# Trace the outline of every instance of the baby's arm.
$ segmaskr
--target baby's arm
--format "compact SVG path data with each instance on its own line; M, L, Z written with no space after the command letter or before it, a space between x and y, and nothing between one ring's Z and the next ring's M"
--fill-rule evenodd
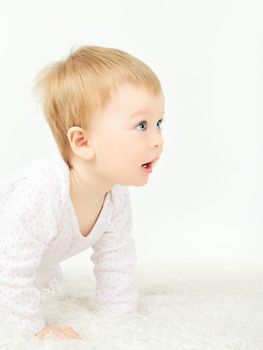
M129 191L128 187L124 187L119 198L120 203L108 228L103 234L101 238L93 246L94 253L90 256L94 264L94 272L96 279L96 297L100 312L137 313L138 301L139 297L138 286L136 278L136 260L137 258L134 241L132 234L132 214Z
M55 221L49 216L52 209L44 188L37 187L26 179L22 179L15 187L10 197L5 204L0 219L0 302L1 314L6 324L23 337L31 337L46 326L46 325L40 314L40 292L34 284L37 269L40 264L43 253L47 248L47 245L53 235L56 231Z

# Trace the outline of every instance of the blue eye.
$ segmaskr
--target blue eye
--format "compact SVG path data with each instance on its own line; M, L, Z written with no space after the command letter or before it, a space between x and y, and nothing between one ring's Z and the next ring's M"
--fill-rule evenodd
M142 121L140 124L139 123L137 127L141 126L139 125L144 125L146 123L147 125L147 122L146 121ZM157 124L161 124L163 121L163 119L159 120ZM143 130L147 130L143 128L144 129L140 128L140 130L145 131Z
M157 124L162 124L163 120L162 118L161 120L159 120Z

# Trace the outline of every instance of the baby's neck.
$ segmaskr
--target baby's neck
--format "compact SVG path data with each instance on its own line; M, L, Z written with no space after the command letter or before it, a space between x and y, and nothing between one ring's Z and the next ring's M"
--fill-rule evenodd
M84 205L96 205L104 201L106 194L111 190L112 186L104 182L100 179L98 175L92 175L92 172L88 165L86 161L79 158L76 158L71 160L72 167L69 171L70 179L70 191L71 197L75 199L75 201Z

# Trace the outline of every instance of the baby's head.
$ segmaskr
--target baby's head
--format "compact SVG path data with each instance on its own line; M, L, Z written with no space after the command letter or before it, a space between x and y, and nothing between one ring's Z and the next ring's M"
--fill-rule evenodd
M65 59L49 65L42 70L37 77L34 90L40 94L42 100L44 115L50 128L61 155L70 168L74 168L74 161L82 162L113 183L136 186L142 184L143 180L138 181L138 177L146 179L149 175L142 165L160 157L162 152L163 142L160 125L163 117L165 101L160 82L156 75L148 65L128 53L118 49L95 46L83 46L73 52Z

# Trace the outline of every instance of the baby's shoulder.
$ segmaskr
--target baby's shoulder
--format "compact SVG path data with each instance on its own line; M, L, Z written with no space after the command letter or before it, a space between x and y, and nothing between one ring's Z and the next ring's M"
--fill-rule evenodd
M122 185L117 185L114 185L111 191L111 193L113 205L115 215L116 215L121 212L122 212L123 208L131 205L130 194L130 190L128 186Z
M128 186L121 185L117 184L115 184L112 189L111 191L113 198L115 201L116 202L124 202L128 199L130 195L130 191Z

